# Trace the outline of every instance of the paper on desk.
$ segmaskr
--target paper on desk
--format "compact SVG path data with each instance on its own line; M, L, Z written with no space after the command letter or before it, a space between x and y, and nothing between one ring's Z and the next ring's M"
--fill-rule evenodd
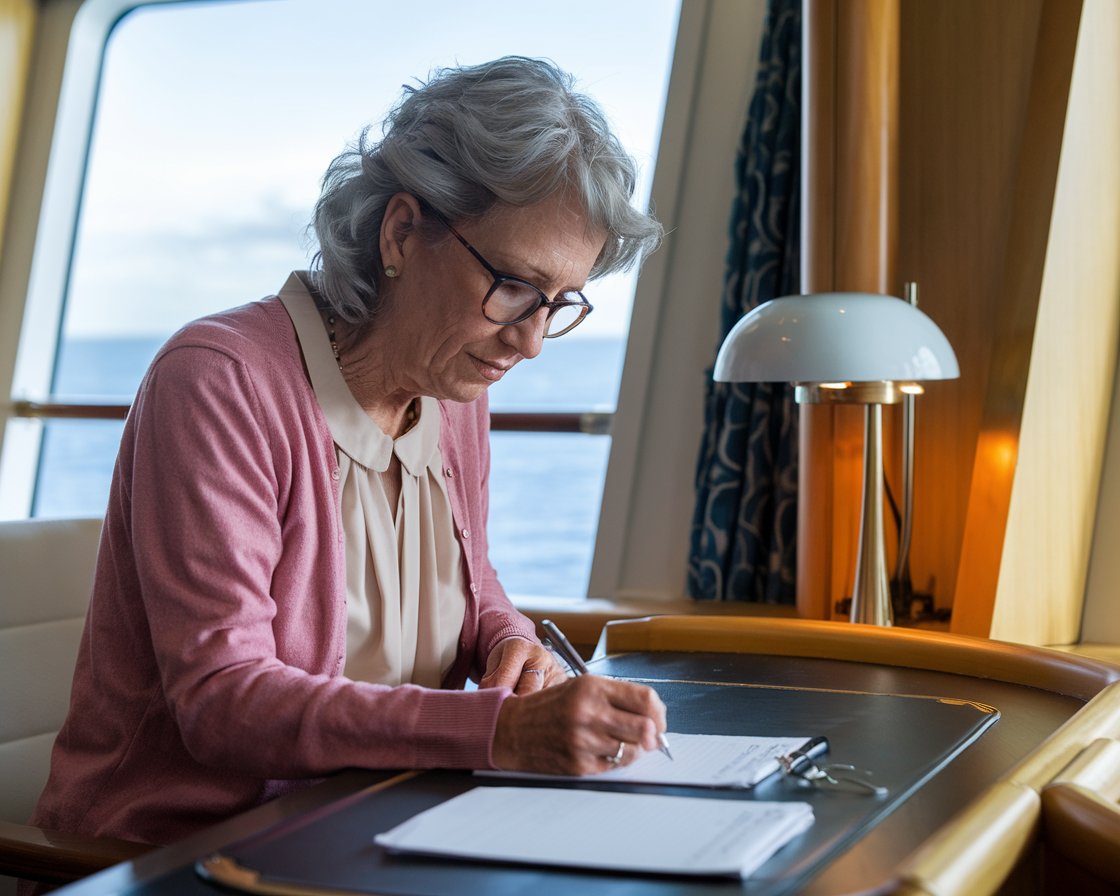
M742 788L751 788L779 770L778 758L804 746L809 737L765 737L667 733L673 756L671 760L660 751L645 752L632 764L602 773L582 777L577 780L595 780L667 785ZM498 771L478 771L478 775L558 780L566 780L565 776L543 775Z
M490 786L475 788L422 813L373 839L390 851L472 859L640 872L696 875L749 876L778 849L814 823L811 806L798 802L769 802L551 788Z

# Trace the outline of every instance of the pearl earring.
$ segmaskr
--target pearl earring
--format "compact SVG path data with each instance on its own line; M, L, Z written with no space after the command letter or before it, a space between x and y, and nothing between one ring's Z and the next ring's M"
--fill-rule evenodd
M396 278L399 274L398 268L394 265L388 265L385 269L385 273L387 277L392 278Z

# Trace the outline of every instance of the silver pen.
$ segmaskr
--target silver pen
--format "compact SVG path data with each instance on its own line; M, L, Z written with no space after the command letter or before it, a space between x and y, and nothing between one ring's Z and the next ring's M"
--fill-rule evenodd
M591 674L582 658L559 628L550 619L544 619L541 623L542 627L548 632L551 645L577 676ZM671 760L673 759L665 733L659 733L660 750Z

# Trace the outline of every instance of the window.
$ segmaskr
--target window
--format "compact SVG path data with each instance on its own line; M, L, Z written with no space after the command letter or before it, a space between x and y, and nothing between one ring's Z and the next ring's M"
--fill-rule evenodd
M303 235L325 166L366 123L379 123L406 81L441 65L478 62L508 53L549 57L576 75L580 88L597 97L642 169L639 202L649 195L680 0L573 0L561 8L503 0L464 3L427 1L422 28L412 6L359 0L273 0L262 2L148 4L129 13L114 27L107 44L50 389L53 401L129 401L156 348L180 325L201 315L276 292L289 270L305 267L310 252ZM496 432L493 437L491 535L493 559L508 590L521 594L578 595L585 593L610 442L609 435ZM612 411L615 405L635 278L633 274L588 284L596 311L575 334L547 344L540 358L520 366L491 392L492 411ZM121 423L101 420L54 420L41 425L29 513L46 516L102 513Z

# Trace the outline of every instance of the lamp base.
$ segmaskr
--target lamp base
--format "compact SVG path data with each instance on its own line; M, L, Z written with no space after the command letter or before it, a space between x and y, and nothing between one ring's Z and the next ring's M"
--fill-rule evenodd
M875 403L865 405L865 426L863 484L859 543L850 615L851 622L888 626L892 624L891 594L888 583L883 524L882 405Z
M923 625L930 623L948 623L951 619L951 608L938 608L934 606L932 593L915 592L908 607L904 610L899 608L897 602L893 606L891 626L903 627ZM852 597L847 596L836 601L833 608L836 616L851 618Z

